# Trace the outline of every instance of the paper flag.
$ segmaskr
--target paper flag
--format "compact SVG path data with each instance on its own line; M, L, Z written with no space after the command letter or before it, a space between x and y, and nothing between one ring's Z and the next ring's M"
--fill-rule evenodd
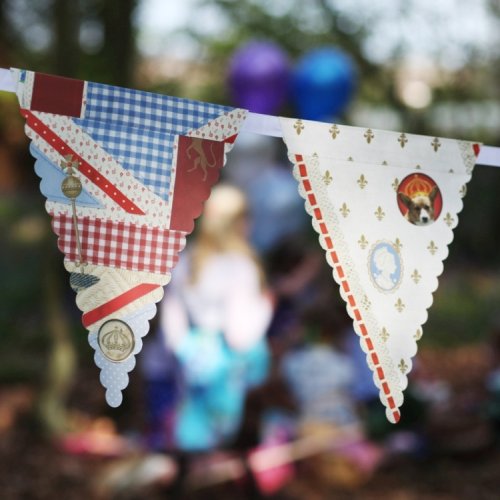
M95 350L95 362L101 369L101 382L107 388L106 399L111 406L118 406L122 400L121 391L128 385L128 372L134 368L136 355L142 348L142 338L149 330L149 321L157 313L155 304L163 297L163 286L170 281L170 271L174 267L206 199L246 116L247 111L122 88L20 70L11 70L22 113L26 120L25 132L31 140L31 151L36 160L35 170L41 178L40 190L47 197L46 210L52 217L52 226L58 237L58 246L65 256L65 267L70 273L70 283L77 293L76 303L83 312L82 322L89 331L89 342Z
M282 118L281 122L290 160L294 163L294 174L306 207L337 282L370 367L388 418L392 422L398 422L407 379L427 315L448 251L466 190L479 150L479 145L460 141Z

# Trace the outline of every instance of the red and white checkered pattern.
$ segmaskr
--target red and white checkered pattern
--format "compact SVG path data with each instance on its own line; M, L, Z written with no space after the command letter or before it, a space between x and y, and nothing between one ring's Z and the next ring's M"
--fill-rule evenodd
M136 271L141 271L164 274L170 271L178 261L178 253L184 248L186 241L184 232L163 229L145 226L139 226L128 223L85 217L78 217L78 225L82 250L83 260L90 264L114 267ZM53 229L59 236L58 246L68 260L75 262L79 260L78 250L72 218L65 214L53 215Z

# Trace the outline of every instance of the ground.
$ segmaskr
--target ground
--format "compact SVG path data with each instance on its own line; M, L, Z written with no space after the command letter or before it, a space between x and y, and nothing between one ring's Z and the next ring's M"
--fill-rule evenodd
M484 381L487 371L485 346L477 345L448 350L424 349L420 358L424 374L447 382L453 393L454 403L432 419L425 432L431 441L430 452L390 457L371 478L359 478L345 481L342 487L321 475L314 460L297 463L295 478L274 497L278 499L392 499L402 500L495 499L499 497L500 483L500 448L495 441L490 424L477 409L484 400ZM0 411L0 489L2 499L51 499L63 496L64 500L102 498L132 499L189 498L258 498L257 492L248 479L206 488L193 492L167 490L163 484L141 486L137 465L146 455L126 454L116 458L65 452L62 447L43 435L33 417L33 392L27 387L11 387L3 387ZM108 479L120 468L129 471L127 487ZM129 428L141 417L132 411L124 421ZM95 398L89 397L89 407L95 404ZM80 389L79 398L85 398L85 391ZM80 401L80 408L85 407L84 402Z

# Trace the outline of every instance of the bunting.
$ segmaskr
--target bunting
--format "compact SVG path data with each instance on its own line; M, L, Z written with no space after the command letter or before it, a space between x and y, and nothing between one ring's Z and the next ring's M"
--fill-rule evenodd
M0 69L0 87L17 93L40 185L64 261L89 338L110 406L118 406L145 335L167 282L205 201L241 128L284 138L300 192L353 323L390 422L397 422L417 347L453 235L480 146L470 142L252 114L245 110L15 69L8 82Z
M404 391L417 347L438 280L458 221L458 217L479 149L479 145L460 141L282 118L283 135L299 186L299 190L330 265L364 352L389 420L395 422L399 421Z
M30 150L36 160L35 170L41 179L40 189L47 199L45 208L52 218L52 227L59 238L58 245L65 257L65 267L70 274L70 284L77 293L76 302L83 313L82 322L89 331L89 342L95 350L95 361L101 370L101 381L107 389L106 398L110 406L118 406L122 400L121 392L128 383L128 372L135 366L135 356L142 348L142 338L147 332L166 284L198 216L225 162L225 155L231 148L246 114L244 110L236 109L128 89L20 70L12 70L22 114L26 120L25 132L31 140Z

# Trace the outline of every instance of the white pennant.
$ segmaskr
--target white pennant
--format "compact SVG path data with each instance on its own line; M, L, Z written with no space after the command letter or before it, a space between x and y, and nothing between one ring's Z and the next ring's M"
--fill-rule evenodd
M305 205L337 282L371 369L389 420L394 423L399 420L404 391L417 347L433 298L453 234L466 190L479 150L479 145L461 141L281 118L283 135Z

